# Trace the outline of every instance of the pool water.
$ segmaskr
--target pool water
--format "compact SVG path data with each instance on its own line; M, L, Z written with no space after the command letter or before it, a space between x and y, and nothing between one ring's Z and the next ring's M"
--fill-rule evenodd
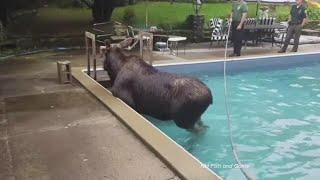
M315 64L311 66L294 67L277 70L243 72L228 76L228 85L233 136L238 152L239 157L248 172L257 179L319 179L320 175L320 64ZM234 160L232 153L228 135L228 126L225 114L223 80L221 75L197 72L190 74L184 73L202 80L212 91L214 95L213 103L202 116L203 122L211 127L205 133L196 135L179 128L172 122L164 122L149 117L150 121L165 133L224 179L245 179Z

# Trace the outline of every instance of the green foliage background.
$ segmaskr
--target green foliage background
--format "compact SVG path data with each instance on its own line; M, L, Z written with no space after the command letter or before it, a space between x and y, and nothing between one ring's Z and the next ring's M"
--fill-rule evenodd
M189 15L194 14L192 3L177 3L171 4L167 1L168 2L152 2L147 4L143 2L138 3L129 7L133 10L136 17L134 21L136 26L144 27L145 21L146 9L148 9L148 24L153 25L168 25L172 27L180 27L186 20ZM231 8L231 2L225 3L206 3L202 5L201 13L205 16L206 22L208 22L210 18L215 17L226 18L230 14ZM288 19L289 10L290 6L278 6L275 15L277 19L282 21ZM126 7L120 7L116 9L113 13L112 18L113 20L122 21L124 14L124 12L128 6ZM256 9L256 3L249 3L249 17L255 17Z

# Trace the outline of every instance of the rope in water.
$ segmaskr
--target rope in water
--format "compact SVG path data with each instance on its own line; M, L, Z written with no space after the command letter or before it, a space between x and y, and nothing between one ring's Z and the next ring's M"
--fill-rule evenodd
M241 162L238 157L237 152L233 139L231 118L230 117L229 106L228 101L229 103L228 97L227 78L226 74L227 56L228 41L230 33L231 23L230 21L228 27L227 38L225 47L224 62L224 92L225 104L226 114L228 122L229 134L229 138L232 149L233 155L235 160L240 168L241 171L246 178L248 180L253 180L253 178L245 171Z

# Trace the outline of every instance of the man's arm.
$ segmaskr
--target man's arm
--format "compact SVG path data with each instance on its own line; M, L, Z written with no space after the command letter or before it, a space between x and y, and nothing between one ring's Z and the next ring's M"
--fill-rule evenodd
M288 23L291 22L291 15L289 15L288 19Z
M247 16L247 13L242 13L242 16L239 24L237 28L238 30L242 29L242 28Z
M307 22L307 18L304 18L301 24L302 28Z
M307 15L305 7L303 10L303 20L301 24L301 28L302 27L307 23Z
M289 13L288 19L287 23L288 21L288 24L291 22L292 14L294 6L295 5L292 5Z

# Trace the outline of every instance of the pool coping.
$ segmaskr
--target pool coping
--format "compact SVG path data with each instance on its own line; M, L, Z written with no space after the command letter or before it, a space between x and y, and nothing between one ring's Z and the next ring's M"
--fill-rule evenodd
M245 56L237 57L231 57L233 58L228 57L226 58L226 62L234 61L251 60L262 60L266 58L284 57L297 56L305 55L320 54L320 51L313 51L311 52L307 52L289 53L278 54L266 55L251 56L247 57ZM154 66L159 67L163 66L182 65L194 64L209 63L219 62L223 62L225 61L224 57L220 58L212 59L205 60L203 59L191 62L179 62L167 63L163 63L155 61L154 64L155 62ZM187 60L190 61L192 60Z
M120 99L113 96L111 92L107 89L94 80L84 72L85 68L80 67L76 68L72 68L72 76L76 79L91 93L101 102L129 128L162 160L182 179L202 180L207 179L217 180L222 178L210 169L202 164L201 162L183 148L141 115L134 110Z

